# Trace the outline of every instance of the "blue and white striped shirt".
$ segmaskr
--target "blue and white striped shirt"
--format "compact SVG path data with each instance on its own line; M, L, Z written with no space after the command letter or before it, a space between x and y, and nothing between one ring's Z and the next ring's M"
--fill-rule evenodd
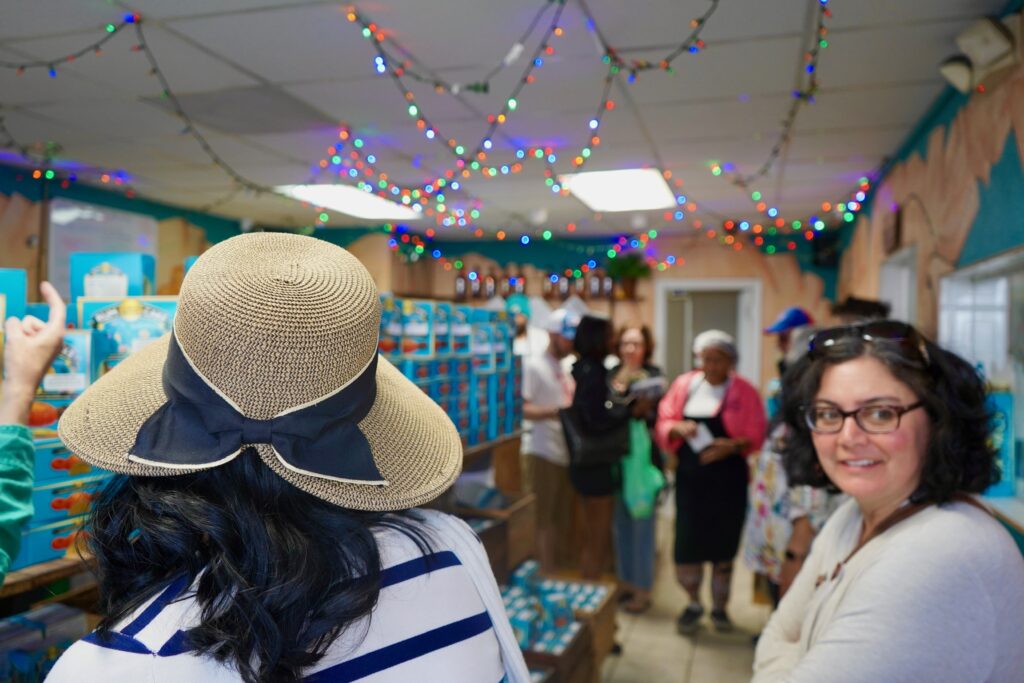
M486 606L466 567L453 550L445 548L445 539L431 535L432 554L424 556L410 539L395 530L382 530L376 535L382 558L382 586L378 603L371 615L347 627L319 663L307 671L305 680L314 683L358 681L369 683L433 683L498 683L504 679L504 670L499 644ZM236 683L242 679L233 668L192 652L184 632L198 624L199 608L181 579L154 597L116 627L111 639L101 641L94 633L73 645L58 661L47 680L51 683L104 683L122 681L194 681ZM468 545L485 557L479 542Z

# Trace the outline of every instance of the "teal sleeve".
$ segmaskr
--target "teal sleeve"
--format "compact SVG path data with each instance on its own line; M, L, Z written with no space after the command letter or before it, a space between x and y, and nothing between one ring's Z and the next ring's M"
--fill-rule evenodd
M31 498L33 484L34 460L34 447L31 433L26 427L18 425L0 425L0 582L5 575L10 565L19 552L21 541L22 529L31 517L33 513Z

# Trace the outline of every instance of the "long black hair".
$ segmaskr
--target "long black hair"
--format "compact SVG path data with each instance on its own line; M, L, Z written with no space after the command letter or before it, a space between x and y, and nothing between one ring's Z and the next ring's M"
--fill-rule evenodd
M790 483L836 489L820 467L804 414L805 407L814 403L825 368L868 355L878 360L900 381L907 385L923 403L932 425L919 487L910 497L913 502L941 503L949 501L955 492L980 493L999 479L996 463L996 452L989 440L992 426L992 415L983 381L977 371L963 359L922 337L925 354L904 344L869 342L849 336L823 354L808 353L788 369L783 378L783 418L788 427L782 454Z
M598 363L602 363L611 350L613 328L609 319L590 315L584 315L577 326L574 341L574 349L582 360L588 360Z
M381 561L373 530L392 528L407 534L425 554L430 546L413 512L377 513L346 510L302 491L275 475L250 448L228 463L199 473L167 477L117 477L102 493L89 517L89 548L96 557L104 618L97 629L101 638L169 583L184 576L189 585L196 579L196 601L201 610L200 625L187 632L189 644L197 651L236 669L246 683L301 681L302 670L316 663L344 629L372 611L380 593Z

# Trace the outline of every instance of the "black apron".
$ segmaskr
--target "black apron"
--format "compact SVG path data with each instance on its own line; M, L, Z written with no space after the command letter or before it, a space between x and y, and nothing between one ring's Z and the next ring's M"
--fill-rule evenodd
M698 456L684 439L677 452L678 462L676 481L676 528L674 557L677 564L731 561L737 553L745 519L748 500L748 467L745 457L736 454L706 465L700 465ZM729 438L721 418L722 406L713 417L694 417L683 414L683 419L705 424L715 438Z

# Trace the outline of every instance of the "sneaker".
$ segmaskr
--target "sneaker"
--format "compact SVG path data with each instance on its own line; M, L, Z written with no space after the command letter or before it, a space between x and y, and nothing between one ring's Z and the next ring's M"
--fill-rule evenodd
M700 620L704 613L703 607L698 604L690 604L684 611L677 620L677 631L683 635L692 635L698 630Z
M729 632L733 630L734 626L724 610L712 610L710 617L715 629L719 632Z

